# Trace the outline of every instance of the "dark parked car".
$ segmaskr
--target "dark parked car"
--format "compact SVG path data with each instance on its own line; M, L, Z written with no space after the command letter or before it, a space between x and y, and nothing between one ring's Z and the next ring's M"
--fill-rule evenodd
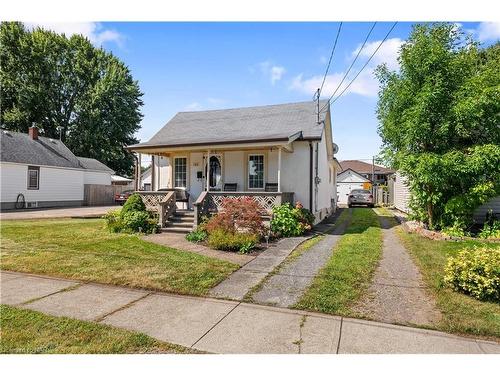
M122 206L129 197L131 195L134 193L134 190L127 190L120 193L116 194L115 195L115 203L120 203Z
M370 190L362 189L355 189L350 192L348 199L348 207L352 207L354 205L362 205L370 207L374 207L374 203L373 196Z

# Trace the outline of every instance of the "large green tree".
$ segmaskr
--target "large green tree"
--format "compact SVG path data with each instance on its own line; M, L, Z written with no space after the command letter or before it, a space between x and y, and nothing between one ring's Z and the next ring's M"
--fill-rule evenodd
M498 43L487 48L481 48L480 44L464 34L455 24L415 25L409 38L402 46L398 58L400 71L389 71L386 66L380 66L376 72L381 84L377 112L380 124L379 131L383 141L383 154L390 164L408 177L413 198L411 204L415 216L432 227L457 226L464 229L470 224L471 212L475 208L500 191L500 47Z
M134 133L140 128L142 96L138 83L133 78L128 68L115 56L101 48L95 48L87 38L80 35L66 36L42 29L28 30L19 22L3 22L0 26L0 79L1 121L4 128L17 131L26 132L33 123L37 125L44 136L55 138L62 137L63 142L77 155L98 159L120 174L132 174L133 158L123 147L135 143Z

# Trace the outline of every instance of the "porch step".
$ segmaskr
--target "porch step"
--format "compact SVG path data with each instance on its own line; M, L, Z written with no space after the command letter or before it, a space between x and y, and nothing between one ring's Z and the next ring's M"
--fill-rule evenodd
M189 233L192 229L192 227L189 228L181 227L168 226L161 229L162 234L163 233L181 233L185 234Z
M194 211L190 210L176 210L174 216L179 217L187 217L194 218Z
M192 224L194 223L194 217L190 216L185 216L183 215L179 216L175 215L170 218L169 219L170 222L177 223L181 223L188 222Z
M182 222L168 221L166 227L185 228L193 229L193 224L192 220L191 222L186 221Z

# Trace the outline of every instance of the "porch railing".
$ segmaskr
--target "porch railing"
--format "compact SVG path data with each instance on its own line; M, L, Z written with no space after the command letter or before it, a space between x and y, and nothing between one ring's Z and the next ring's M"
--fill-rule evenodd
M246 198L251 198L257 202L261 208L263 212L270 214L273 207L287 202L293 204L294 192L212 192L208 192L204 191L198 198L194 205L194 212L195 228L200 223L203 216L218 212L222 209L223 200L227 198L239 199Z
M174 215L176 210L176 193L174 189L170 191L157 192L155 191L137 191L146 207L146 210L151 212L155 214L158 218L159 224L161 228L165 227L167 222L168 218Z

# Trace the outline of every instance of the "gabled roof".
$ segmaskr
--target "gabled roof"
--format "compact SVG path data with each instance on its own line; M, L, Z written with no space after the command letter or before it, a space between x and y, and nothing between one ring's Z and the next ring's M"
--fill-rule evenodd
M302 139L321 139L324 124L317 124L317 104L312 101L305 102L230 109L190 112L179 112L159 131L147 142L128 147L131 149L144 147L167 146L207 145L213 143L229 143L286 140L293 135L302 132ZM320 121L325 119L327 111L320 115ZM328 102L320 101L320 108Z
M113 175L114 171L110 168L108 167L104 164L97 160L92 158L78 157L77 158L79 161L81 166L85 169L102 171L110 173L112 173Z
M358 160L344 160L339 162L343 170L350 169L358 173L372 173L372 164L368 163ZM395 172L394 170L377 165L375 165L374 172L377 174L391 174Z
M51 166L81 169L98 170L114 173L111 169L95 159L76 157L60 140L39 136L37 140L32 140L28 134L12 131L0 130L0 161L25 164Z
M349 174L349 173L356 176L361 180L364 182L372 182L370 181L372 180L368 179L357 172L349 168L342 171L342 172L337 175L337 181L343 178L343 176ZM339 183L342 183L342 181L339 181Z

